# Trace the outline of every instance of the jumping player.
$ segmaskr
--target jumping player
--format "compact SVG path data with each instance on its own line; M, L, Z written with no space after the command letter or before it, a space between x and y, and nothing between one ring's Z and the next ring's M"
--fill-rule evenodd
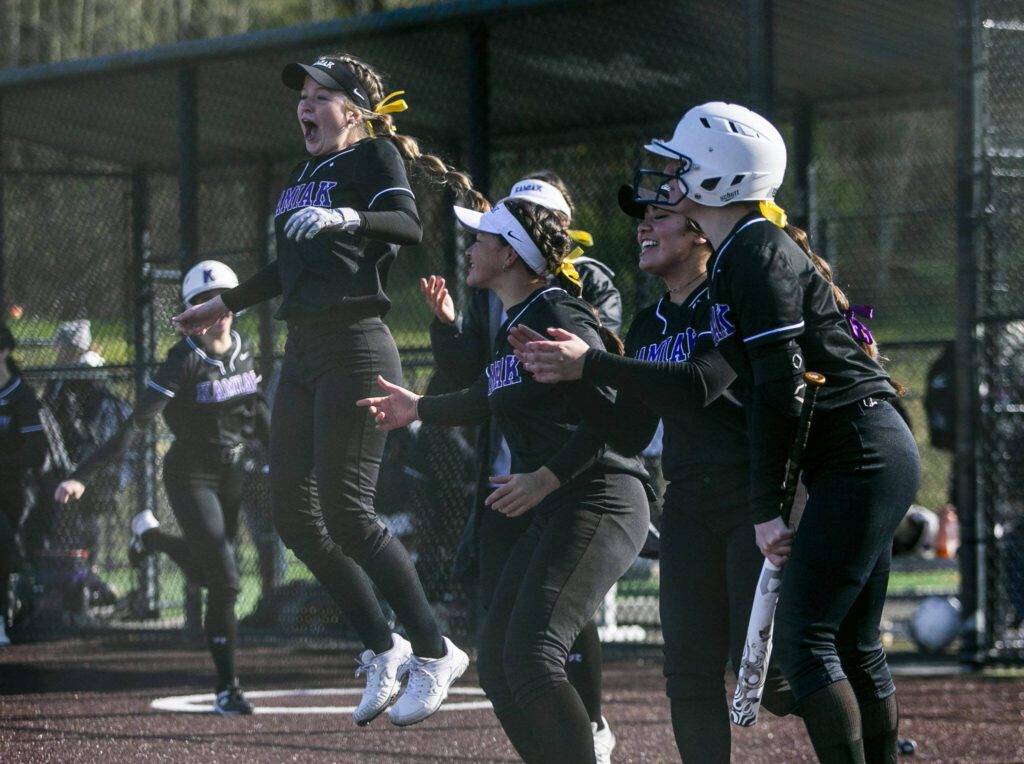
M235 608L240 586L234 547L242 489L246 477L241 458L245 442L254 435L267 442L270 418L260 393L252 342L233 329L233 315L228 313L197 341L186 337L175 343L139 398L130 418L110 439L94 450L56 490L55 497L61 504L82 498L88 484L106 463L121 461L137 434L162 413L175 439L163 461L163 478L172 511L184 536L178 537L160 530L157 519L149 509L132 518L129 558L135 565L151 552L164 552L180 566L191 584L207 588L205 634L217 675L215 712L224 715L252 714L253 710L238 684L235 668L237 625ZM189 270L182 283L182 299L187 306L201 304L238 284L236 273L220 261L202 261Z
M917 490L920 467L916 443L891 402L898 391L883 370L855 339L846 298L832 283L829 267L812 253L800 231L786 224L785 214L773 201L785 173L786 149L778 130L760 115L735 104L712 102L687 111L669 141L655 140L646 148L667 160L663 172L643 171L635 185L638 200L671 204L697 222L716 251L709 266L712 339L723 356L754 392L747 410L751 469L749 506L760 550L776 565L785 565L775 623L775 656L792 687L816 753L822 762L895 761L898 713L894 687L880 640L880 621L889 575L893 534ZM820 393L802 467L808 499L796 537L779 515L782 478L803 395L802 375L806 368L823 373L828 381Z
M436 318L430 325L431 346L438 367L457 387L469 386L485 368L495 350L498 329L507 317L496 293L488 289L472 288L467 309L461 316L457 314L443 277L432 276L421 280L421 288ZM482 456L476 501L464 536L475 549L460 551L476 558L478 570L477 594L484 609L488 606L507 558L518 537L532 523L529 514L512 518L485 508L484 501L496 486L490 483L489 476L508 473L509 450L494 421L482 425L478 443ZM601 698L602 674L602 650L596 622L592 618L581 631L570 652L566 672L587 710L594 734L595 753L598 764L608 762L617 741L602 711ZM580 255L571 261L580 277L583 300L596 309L602 325L615 332L621 324L621 296L611 279L614 274L598 260ZM566 228L571 225L574 206L564 182L552 171L538 171L514 183L506 199L521 199L539 204L554 212ZM568 230L573 242L593 244L592 236L584 231Z
M665 659L664 670L675 738L683 762L727 763L730 759L731 733L723 674L728 659L740 666L750 608L763 561L746 508L749 449L742 405L748 391L712 344L706 268L712 250L705 237L692 221L671 206L643 205L633 201L632 189L625 185L619 192L619 206L638 222L639 269L663 280L667 291L657 302L638 313L627 336L625 357L591 349L576 337L573 349L585 362L580 374L587 383L606 384L619 390L613 405L600 396L580 395L577 401L586 420L615 448L625 454L637 453L648 444L660 420L664 422L663 472L668 483L663 505L660 554L661 588L660 607ZM765 692L764 706L781 715L792 709L791 695L776 671L771 672ZM511 342L518 349L533 347L532 355L559 348L522 327L513 328Z
M24 509L24 472L42 466L47 454L47 442L39 412L39 402L32 388L23 380L20 370L11 355L17 344L12 333L5 323L0 323L0 648L11 644L5 627L9 606L8 600L9 580L17 551L17 533Z
M386 437L355 401L372 393L377 374L396 380L402 375L397 347L382 317L391 305L384 288L400 244L417 244L423 233L403 160L413 161L462 192L474 194L468 180L435 157L421 154L415 139L395 134L391 113L407 108L397 92L386 96L380 77L368 65L348 55L321 55L312 65L289 63L281 73L285 86L299 92L297 116L309 158L296 165L274 209L278 260L238 287L174 318L178 331L199 334L227 311L238 310L282 294L277 318L287 321L288 339L272 417L270 456L271 495L275 525L284 542L303 561L346 614L365 646L357 674L366 674L367 687L353 717L362 726L379 716L399 693L401 676L408 669L408 685L388 715L395 725L415 724L433 714L468 664L468 656L441 633L407 550L376 515L374 495ZM409 636L409 642L391 630L370 581L389 602ZM305 502L302 490L312 472L320 499L318 507Z
M375 415L382 430L396 429L422 417L423 422L452 425L480 423L492 415L510 448L512 474L490 477L499 487L486 500L491 509L514 518L529 512L533 518L508 555L484 622L478 659L480 681L514 747L526 762L595 762L593 731L584 705L566 677L565 666L570 647L611 586L636 558L646 536L650 515L639 460L621 457L580 426L574 404L575 386L541 386L522 373L510 346L502 339L488 367L470 387L449 395L421 397L381 378L380 384L390 395L359 401ZM508 326L523 323L538 328L561 326L578 333L595 347L618 340L599 325L589 305L575 298L580 289L575 272L566 261L571 241L555 214L540 205L510 198L483 215L457 206L458 220L478 233L467 251L469 285L496 291L508 317L498 336L504 338ZM548 285L547 274L556 274L556 285Z

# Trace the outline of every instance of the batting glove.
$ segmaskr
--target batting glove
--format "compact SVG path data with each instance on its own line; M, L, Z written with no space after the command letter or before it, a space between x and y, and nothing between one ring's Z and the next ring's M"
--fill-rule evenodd
M345 231L354 231L359 227L361 220L357 212L350 208L339 208L335 209L318 207L306 207L294 213L288 221L285 227L285 237L298 241L304 238L310 239L325 229Z

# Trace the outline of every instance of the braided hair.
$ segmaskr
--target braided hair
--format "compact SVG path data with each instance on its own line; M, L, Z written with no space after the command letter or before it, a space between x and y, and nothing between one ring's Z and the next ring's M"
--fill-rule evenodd
M430 176L453 189L457 196L467 201L472 208L482 212L491 208L486 199L475 189L469 176L449 165L437 155L422 153L416 138L397 133L392 116L365 109L350 101L350 106L361 114L371 135L389 136L405 160L421 168ZM322 56L318 58L336 62L347 68L362 84L372 107L376 107L386 96L381 75L371 66L349 54L335 53Z
M574 246L563 222L563 216L541 205L518 198L508 198L502 203L523 227L545 259L548 272L552 273L556 284L575 297L580 298L582 291L580 285L572 281L561 272L561 266ZM624 355L624 344L616 333L603 325L596 310L587 303L590 310L598 324L601 338L607 350L618 355Z

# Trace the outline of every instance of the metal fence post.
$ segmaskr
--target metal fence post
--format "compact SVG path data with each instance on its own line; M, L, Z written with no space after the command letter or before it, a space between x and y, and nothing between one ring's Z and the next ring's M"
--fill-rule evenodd
M956 171L957 175L957 308L955 389L961 392L957 397L954 462L957 489L955 498L962 536L959 555L963 612L969 626L962 639L960 658L965 663L984 663L987 641L985 568L986 544L985 515L979 502L977 482L979 396L975 362L980 359L975 329L977 325L977 284L982 232L980 217L982 213L983 170L981 102L984 96L984 73L980 59L980 28L975 0L961 0L958 11L960 73L958 89Z
M131 190L132 202L131 225L134 296L133 314L134 376L135 401L139 400L147 384L149 367L154 359L156 345L154 313L154 296L150 236L148 228L149 192L146 172L137 168L133 173ZM150 424L140 436L139 451L141 458L137 465L136 511L155 510L157 501L157 474L154 425ZM150 554L139 574L139 589L142 595L138 615L148 619L159 615L159 584L155 557Z
M198 250L198 212L199 138L197 100L197 77L195 67L184 66L179 69L177 97L178 101L179 179L179 264L183 276L196 261Z

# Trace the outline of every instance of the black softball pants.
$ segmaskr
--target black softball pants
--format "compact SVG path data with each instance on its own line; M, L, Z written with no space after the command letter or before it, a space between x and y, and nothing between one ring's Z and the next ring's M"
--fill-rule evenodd
M568 652L583 626L589 621L609 589L635 560L645 540L649 523L649 503L642 482L633 476L591 470L555 492L531 512L532 520L509 554L484 622L477 662L480 682L510 740L526 762L594 762L594 750L589 718L579 697L567 680L565 668Z
M204 625L207 640L218 674L219 688L235 680L234 652L237 640L237 624L235 608L240 588L234 541L237 531L239 510L245 473L241 464L231 458L223 459L221 449L195 450L190 446L172 447L165 458L163 478L170 505L184 537L178 537L157 529L146 533L145 542L148 550L164 552L181 567L190 583L204 587L207 591Z
M804 478L809 497L796 534L791 556L784 569L775 624L775 654L799 701L833 683L848 679L861 706L889 697L895 690L880 639L880 623L890 571L892 539L896 528L915 497L919 482L920 464L916 442L902 418L888 402L869 398L835 412L817 413L805 453Z
M754 530L744 514L747 501L746 472L719 476L706 490L694 490L682 480L671 483L666 490L662 515L660 562L660 613L664 643L664 670L667 697L671 698L674 734L683 762L729 762L731 734L725 679L726 664L730 659L734 671L740 666L749 618L758 579L764 559L756 544ZM780 716L792 711L793 696L774 662L765 685L763 706Z
M533 520L532 513L510 518L482 504L474 510L479 513L478 528L478 539L479 583L477 592L484 614L488 609L506 563L518 539L530 526ZM591 722L602 724L602 648L596 622L592 617L584 626L571 648L566 667L568 679L580 696Z
M402 377L399 355L391 333L380 318L368 318L344 327L327 318L289 322L286 352L272 414L270 458L271 495L275 527L285 543L325 587L356 630L365 646L378 653L391 648L391 629L369 582L375 583L405 627L417 657L440 657L444 650L440 632L418 576L401 542L394 538L375 512L374 497L387 434L378 432L369 410L355 406L358 399L379 394L376 375L399 384ZM319 501L311 502L303 488L310 474L315 476Z

